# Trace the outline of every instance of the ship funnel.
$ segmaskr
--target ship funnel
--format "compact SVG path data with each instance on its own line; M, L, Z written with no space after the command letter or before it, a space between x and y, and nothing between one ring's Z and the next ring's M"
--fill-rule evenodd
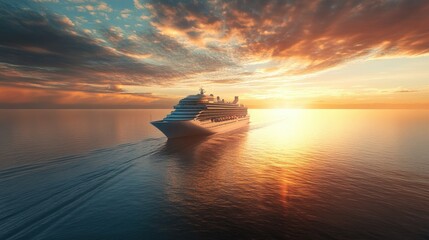
M216 99L217 99L217 102L220 102L220 97L218 95Z
M237 104L239 100L239 97L237 96L235 96L233 103L233 104Z

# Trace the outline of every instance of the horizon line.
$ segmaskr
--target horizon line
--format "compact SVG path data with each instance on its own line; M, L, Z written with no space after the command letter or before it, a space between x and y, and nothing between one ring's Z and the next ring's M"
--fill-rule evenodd
M322 108L302 108L298 107L284 108L279 108L275 107L271 108L247 108L250 109L261 110L268 109L291 110L429 110L429 106L424 107L414 107L416 108L408 107L372 107L374 108L366 107L367 108L361 107L337 108L333 107L329 108L330 107ZM169 110L174 108L116 108L110 108L106 107L102 108L93 108L89 107L85 108L60 108L54 107L50 108L47 107L43 108L0 108L0 110L147 110Z

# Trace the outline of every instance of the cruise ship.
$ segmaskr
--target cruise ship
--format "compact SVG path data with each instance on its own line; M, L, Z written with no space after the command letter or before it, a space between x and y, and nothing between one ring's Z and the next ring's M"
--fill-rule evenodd
M217 133L221 133L237 129L248 125L249 121L249 117L246 106L238 103L238 96L231 102L226 102L218 96L214 98L213 94L206 95L204 89L201 88L199 94L194 95L190 95L184 98L175 106L173 111L161 120L150 122L169 138L175 138L198 135L208 135Z

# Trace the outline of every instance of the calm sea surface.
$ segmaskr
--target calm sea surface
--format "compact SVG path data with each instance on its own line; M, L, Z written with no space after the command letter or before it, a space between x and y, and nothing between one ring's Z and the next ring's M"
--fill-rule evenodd
M0 110L0 239L424 239L429 239L429 110L250 110L251 125L239 131L203 138L194 138L169 141L148 122L164 117L170 110Z

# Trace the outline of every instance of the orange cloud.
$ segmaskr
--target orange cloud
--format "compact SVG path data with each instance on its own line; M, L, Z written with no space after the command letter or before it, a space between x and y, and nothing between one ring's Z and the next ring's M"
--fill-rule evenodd
M363 56L416 55L424 54L429 52L429 13L429 2L425 1L344 1L332 2L320 0L316 1L300 1L292 2L262 0L258 1L227 1L220 4L210 1L181 3L165 1L155 1L152 11L154 18L154 26L162 32L176 36L187 36L193 40L196 46L201 47L201 42L205 43L211 37L216 36L215 41L232 40L231 35L243 41L234 51L244 58L266 56L279 60L292 59L298 59L302 62L301 66L291 70L289 74L299 74L320 71Z
M314 84L310 82L305 83L305 78L323 74L322 70L332 69L336 66L361 58L387 58L400 55L414 56L429 54L429 1L388 0L360 1L349 0L339 1L316 0L312 1L239 0L235 1L179 1L157 0L144 4L137 0L133 2L137 10L123 10L129 21L140 21L134 26L111 20L99 25L102 29L88 29L89 25L80 22L78 17L70 15L75 24L68 17L39 8L33 8L14 3L1 3L0 7L4 13L0 26L0 35L6 37L0 39L0 61L1 103L3 107L65 106L70 107L107 107L112 106L137 107L156 106L169 107L175 103L161 105L170 99L162 99L149 94L129 94L124 89L139 85L141 89L152 88L156 92L160 86L184 87L205 86L217 88L228 86L224 91L246 89L246 93L263 92L258 94L269 98L290 86L304 80L303 84ZM424 72L404 84L399 77L393 78L398 84L389 82L384 76L373 77L381 82L372 86L423 88ZM110 6L101 4L88 5L94 10L102 10L107 18ZM314 105L335 103L332 98L323 103L313 97ZM355 104L349 99L334 99L340 103ZM329 91L317 87L316 92ZM363 85L372 85L363 78ZM310 104L311 100L303 99L304 104ZM333 75L337 79L347 85L340 77ZM321 85L318 79L313 83ZM296 89L305 92L304 88Z
M37 108L41 107L48 108L141 108L155 106L163 106L163 102L169 102L169 99L165 99L148 94L115 93L99 93L93 92L67 91L49 89L29 88L17 87L0 87L0 108Z

